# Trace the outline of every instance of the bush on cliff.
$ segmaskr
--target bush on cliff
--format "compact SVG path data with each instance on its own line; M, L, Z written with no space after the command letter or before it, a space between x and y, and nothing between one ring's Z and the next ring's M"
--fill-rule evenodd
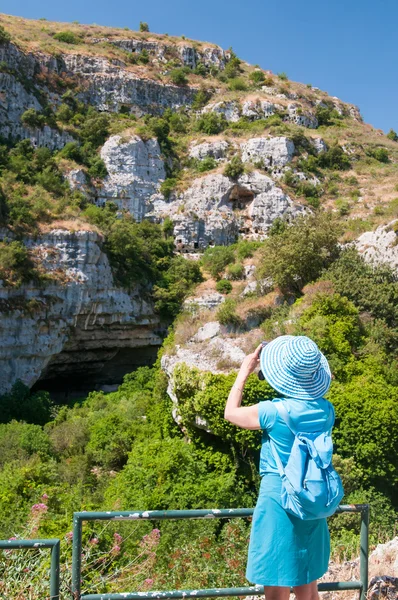
M274 283L284 291L299 294L306 284L318 278L326 268L336 260L340 252L338 241L341 229L336 219L328 213L323 213L299 218L290 226L283 230L278 234L272 236L265 241L259 270L262 276L271 277Z

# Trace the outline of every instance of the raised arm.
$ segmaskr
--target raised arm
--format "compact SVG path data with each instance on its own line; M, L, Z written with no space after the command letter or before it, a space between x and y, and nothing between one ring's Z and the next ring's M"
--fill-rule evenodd
M236 379L232 387L225 407L224 418L230 422L244 429L261 429L258 416L258 403L249 407L241 407L242 396L244 386L249 375L255 370L258 365L262 345L260 344L253 353L246 356L243 361Z

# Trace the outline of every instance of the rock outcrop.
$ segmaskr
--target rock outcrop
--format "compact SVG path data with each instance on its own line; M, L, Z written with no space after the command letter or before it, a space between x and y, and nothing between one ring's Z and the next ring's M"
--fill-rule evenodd
M303 212L303 207L294 203L269 177L255 171L241 176L236 180L232 180L221 174L211 174L195 180L190 188L171 201L155 200L152 216L162 219L168 216L173 220L177 248L186 252L212 245L227 245L235 242L239 233L246 237L263 238L275 219L282 216L293 217Z
M398 219L386 225L378 227L375 231L365 232L359 237L355 243L359 253L363 256L366 261L375 264L386 264L398 272Z
M160 327L150 302L145 299L145 290L139 287L129 292L115 286L108 259L101 249L101 237L93 231L78 231L74 233L63 230L55 230L37 239L28 240L27 244L32 252L54 278L43 286L25 285L18 289L0 288L0 307L2 314L0 325L0 358L2 366L0 377L0 393L7 391L18 378L30 387L40 378L65 377L82 375L87 383L91 374L101 377L105 365L110 364L115 357L119 356L118 370L123 369L123 360L129 364L125 371L145 362L145 358L153 358L156 348L161 344L161 339L155 331Z
M292 141L285 137L272 137L268 138L261 137L250 139L241 145L242 155L242 161L251 163L261 162L264 167L279 167L284 166L292 160L295 148Z
M101 150L101 157L104 161L107 168L108 174L104 180L96 201L99 205L103 205L110 200L116 203L120 209L126 210L132 214L136 220L142 220L151 209L151 198L159 192L161 182L165 179L166 175L164 162L162 158L159 145L157 139L150 139L144 142L139 136L130 136L124 137L117 135L109 138Z
M227 141L223 140L218 140L213 142L195 143L192 144L189 150L189 157L198 159L202 160L207 157L213 157L217 162L225 158L230 145Z

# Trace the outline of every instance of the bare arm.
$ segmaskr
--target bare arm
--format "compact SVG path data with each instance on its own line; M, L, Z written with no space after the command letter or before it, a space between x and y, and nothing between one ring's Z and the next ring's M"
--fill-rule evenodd
M258 416L258 403L249 407L241 407L242 396L244 386L249 375L254 371L258 364L262 345L260 344L253 353L245 357L238 374L235 382L232 387L225 407L224 418L230 422L242 428L255 430L261 429Z

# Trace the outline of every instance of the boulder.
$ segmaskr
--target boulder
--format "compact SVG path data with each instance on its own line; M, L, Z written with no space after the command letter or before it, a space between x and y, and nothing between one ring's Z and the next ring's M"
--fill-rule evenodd
M363 257L368 262L376 264L386 264L398 273L398 220L394 220L387 225L380 226L374 231L364 233L356 240L355 245L358 251Z

